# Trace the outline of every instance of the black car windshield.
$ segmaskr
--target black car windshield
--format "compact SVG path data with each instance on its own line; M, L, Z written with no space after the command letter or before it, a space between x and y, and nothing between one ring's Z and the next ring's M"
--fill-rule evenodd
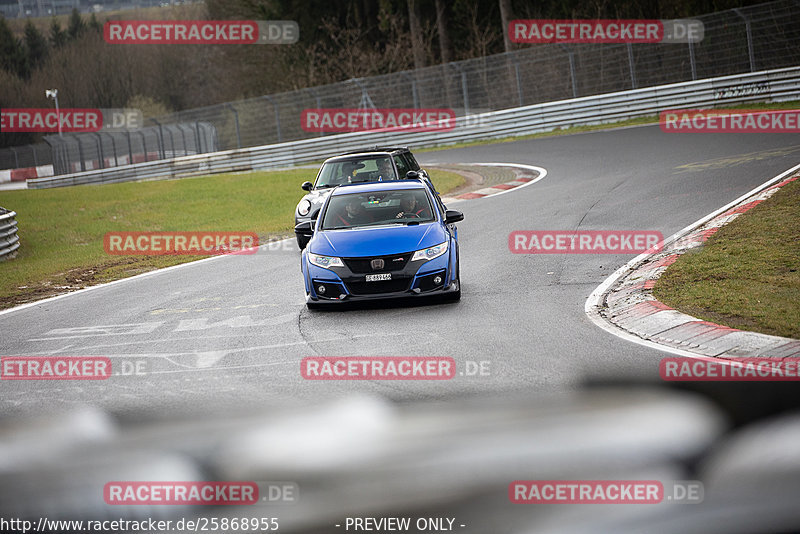
M430 201L424 189L404 189L375 192L359 193L333 196L330 200L323 219L322 229L326 230L390 224L415 224L434 221L434 215Z
M316 188L328 187L351 183L378 181L397 180L397 175L390 156L380 156L358 157L325 162L320 170L316 184Z

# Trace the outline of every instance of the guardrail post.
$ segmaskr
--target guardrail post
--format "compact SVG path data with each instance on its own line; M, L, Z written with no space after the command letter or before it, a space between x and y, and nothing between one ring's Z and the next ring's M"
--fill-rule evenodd
M563 44L558 45L567 52L569 61L571 81L572 88L573 98L577 98L578 96L577 83L575 66L574 59L574 54L570 48Z
M238 112L231 103L226 103L225 106L229 108L233 112L235 121L235 127L237 142L237 148L240 149L242 148L240 130L239 117Z
M638 84L636 78L634 60L633 55L632 44L627 42L627 51L629 63L629 68L631 81L631 85L632 89L636 89Z
M750 68L750 72L755 72L755 62L753 44L752 34L751 27L751 23L749 19L743 14L739 8L734 8L733 11L741 18L745 21L745 27L747 39L749 60Z

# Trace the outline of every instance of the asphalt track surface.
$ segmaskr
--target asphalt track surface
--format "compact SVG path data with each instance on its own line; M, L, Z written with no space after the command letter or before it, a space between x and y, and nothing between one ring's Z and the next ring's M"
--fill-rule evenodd
M602 281L633 255L514 255L508 249L508 234L515 230L658 230L666 237L797 163L800 151L796 134L666 134L657 125L420 153L420 164L498 162L543 166L549 174L536 184L496 197L460 202L452 206L466 214L459 226L463 297L460 303L375 306L330 312L306 310L296 247L264 248L257 254L215 258L82 292L0 315L0 356L109 356L118 371L124 363L144 362L145 375L114 376L104 381L3 381L0 408L5 415L91 403L123 418L149 418L191 412L222 412L262 406L287 406L357 392L373 393L394 400L444 399L479 393L544 392L575 388L586 376L655 377L664 353L624 341L596 327L584 314L584 301ZM300 359L309 356L452 356L457 362L458 375L450 381L307 381L300 376ZM489 361L490 376L462 376L468 362Z

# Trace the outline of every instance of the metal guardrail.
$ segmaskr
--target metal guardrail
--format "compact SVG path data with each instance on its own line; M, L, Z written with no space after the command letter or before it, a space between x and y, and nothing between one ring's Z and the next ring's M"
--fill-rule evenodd
M277 168L316 161L337 153L375 144L425 146L435 146L531 134L572 126L599 124L640 117L656 115L661 111L672 109L704 108L764 101L776 102L800 99L800 66L767 71L693 81L552 102L457 118L456 127L450 131L433 131L413 133L398 131L372 131L341 134L297 141L162 160L74 174L28 180L28 188L43 188L73 185L117 182L168 177L176 178L208 174Z
M17 233L17 222L15 218L16 212L0 208L0 261L13 258L19 246L19 237Z

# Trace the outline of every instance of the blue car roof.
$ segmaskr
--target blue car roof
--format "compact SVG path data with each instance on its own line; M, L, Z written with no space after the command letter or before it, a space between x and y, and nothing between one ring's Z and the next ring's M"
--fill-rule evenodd
M339 186L332 192L332 196L357 193L363 193L385 191L387 190L426 189L420 180L405 179L403 180L391 180L383 182L372 182L360 184L351 184Z

